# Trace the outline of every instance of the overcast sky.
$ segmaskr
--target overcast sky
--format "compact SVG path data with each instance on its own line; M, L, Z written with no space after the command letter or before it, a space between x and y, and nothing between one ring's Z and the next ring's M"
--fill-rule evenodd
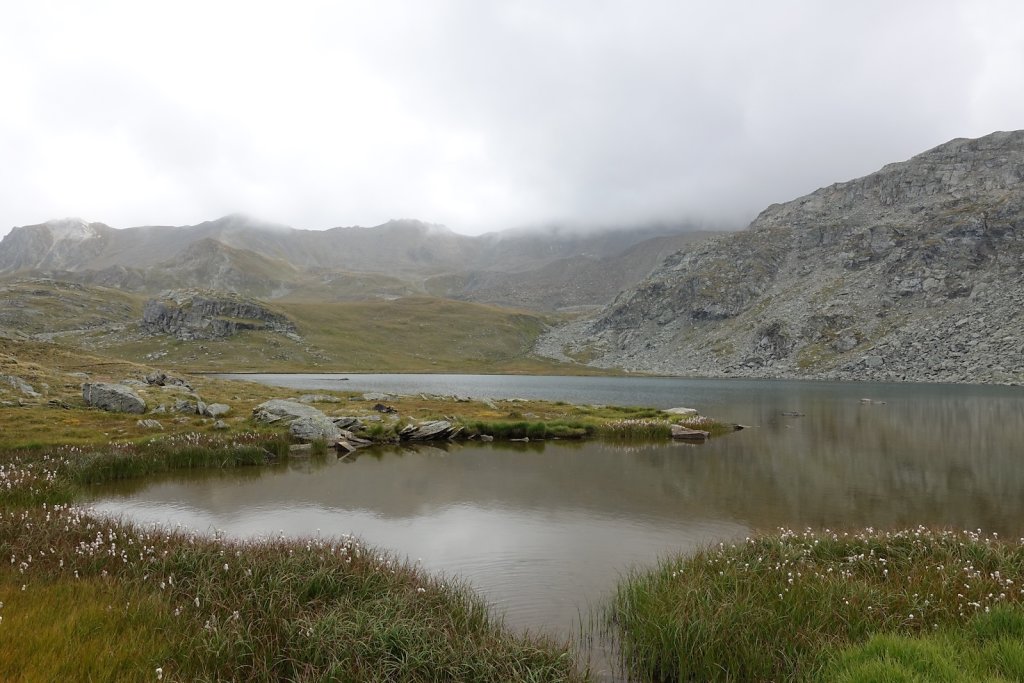
M876 170L947 140L1024 127L1024 2L1009 0L695 2L648 0L414 0L249 2L47 1L0 3L0 229L75 215L119 227L148 224L192 224L237 211L302 228L379 224L390 218L417 218L469 233L540 223L609 224L688 219L743 225L767 205Z

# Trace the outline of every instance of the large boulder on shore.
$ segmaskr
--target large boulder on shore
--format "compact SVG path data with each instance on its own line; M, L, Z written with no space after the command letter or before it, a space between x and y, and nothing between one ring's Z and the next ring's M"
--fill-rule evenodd
M449 421L443 420L436 420L413 425L408 425L399 432L400 440L419 441L444 440L451 438L459 432L462 428L454 427Z
M146 412L146 405L143 399L133 390L124 384L104 383L84 383L82 387L84 399L87 405L100 408L107 411L141 414Z
M257 406L253 411L253 417L257 422L266 423L272 423L282 420L289 421L304 417L317 417L324 416L323 412L312 406L295 401L280 399L271 399Z

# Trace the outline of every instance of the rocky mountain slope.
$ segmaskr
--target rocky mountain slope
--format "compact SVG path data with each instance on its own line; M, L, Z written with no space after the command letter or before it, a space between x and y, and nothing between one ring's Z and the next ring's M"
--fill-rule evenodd
M681 226L658 226L589 232L553 229L508 231L477 236L458 235L443 227L410 220L391 221L375 228L347 227L321 231L301 230L261 222L239 214L192 226L152 226L116 230L104 225L70 218L15 229L0 242L0 276L41 277L147 293L173 288L201 287L263 298L347 300L430 294L471 301L548 309L608 303L617 292L646 276L666 254L706 234ZM558 298L545 295L557 290Z
M584 359L597 366L679 375L986 382L1024 382L1024 131L994 133L979 139L957 139L862 178L826 187L793 201L769 207L743 232L724 236L671 256L649 277L593 316L552 332L537 347L545 356Z

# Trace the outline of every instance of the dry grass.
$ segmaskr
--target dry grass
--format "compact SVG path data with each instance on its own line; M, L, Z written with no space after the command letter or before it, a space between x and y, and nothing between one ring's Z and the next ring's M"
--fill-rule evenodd
M156 680L155 670L170 659L171 649L164 635L170 625L164 600L113 581L95 577L77 580L72 577L27 577L8 568L0 572L0 653L0 680L12 683L48 683L54 681L92 681L98 683L134 680Z

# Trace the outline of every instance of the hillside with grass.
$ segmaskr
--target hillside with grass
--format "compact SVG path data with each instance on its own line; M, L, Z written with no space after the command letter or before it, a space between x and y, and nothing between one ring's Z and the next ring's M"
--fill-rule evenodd
M0 281L0 338L55 342L120 361L154 363L187 371L498 372L555 374L595 372L581 366L539 358L531 353L535 341L542 332L562 318L519 309L427 297L401 297L387 300L323 301L311 298L281 300L270 304L236 296L231 300L248 301L290 321L297 334L284 334L270 330L245 330L224 338L183 340L170 334L152 333L141 325L146 297L110 289L44 279Z

